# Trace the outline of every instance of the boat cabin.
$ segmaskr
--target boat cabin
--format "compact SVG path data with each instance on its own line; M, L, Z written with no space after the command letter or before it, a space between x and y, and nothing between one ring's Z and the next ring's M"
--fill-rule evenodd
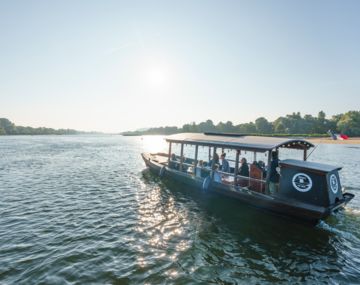
M165 139L169 143L168 158L167 166L204 178L210 175L213 180L217 172L223 178L218 182L224 184L232 184L236 186L245 187L250 190L263 193L268 193L270 175L270 171L266 171L271 163L272 152L279 152L280 148L294 149L302 151L302 157L305 161L307 157L307 152L313 145L305 140L299 139L287 139L272 137L249 136L229 134L199 133L184 133L170 136ZM225 159L230 163L230 171L223 172L220 168L215 171L213 163L215 158L222 153L226 153ZM247 156L246 162L250 173L246 176L242 176L239 172L241 165L241 158ZM180 153L174 153L174 145L180 145ZM192 154L184 154L187 147L193 148ZM207 150L207 159L204 159L204 149ZM202 159L199 159L200 149L202 150ZM219 167L222 161L218 161ZM203 165L198 165L200 161Z

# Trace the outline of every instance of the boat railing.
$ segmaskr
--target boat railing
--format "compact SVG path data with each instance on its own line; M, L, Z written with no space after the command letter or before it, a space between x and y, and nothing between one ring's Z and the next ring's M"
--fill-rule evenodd
M180 170L180 165L182 165L182 171L188 172L188 168L189 170L190 168L195 166L194 165L193 163L182 162L178 160L174 160L170 159L170 163L174 163L173 164L175 167L168 166L171 168L175 168L174 169Z
M249 176L244 176L230 172L224 172L218 169L217 172L221 177L221 182L217 182L225 185L229 185L238 186L243 188L247 188L253 191L264 193L265 189L266 180ZM194 162L190 163L186 162L181 162L177 160L171 160L170 158L170 162L173 163L173 169L180 170L180 165L182 165L181 170L183 172L197 177L204 178L211 175L212 171L210 167L204 167L194 166ZM198 174L197 170L200 170L199 174Z
M230 172L224 172L220 170L216 171L221 175L222 179L221 180L221 184L231 185L243 187L255 191L264 193L265 189L266 180L264 179L246 176L244 176ZM195 166L193 160L191 163L187 162L182 162L182 163L178 160L171 160L170 158L170 162L173 163L173 168L179 170L180 170L180 165L182 165L181 171L192 175L196 175L197 169L201 170L199 177L205 178L206 176L210 175L212 171L210 167L207 166L203 167Z
M247 176L237 175L235 173L231 173L220 171L217 172L222 176L221 183L221 184L225 184L228 185L228 184L242 187L247 188L254 191L264 193L265 191L265 186L266 180Z
M239 178L247 179L260 182L266 182L266 180L262 179L255 178L247 176L243 176L238 174L237 175L234 173L220 171L216 171L220 174L224 176L230 176L235 177L235 176Z

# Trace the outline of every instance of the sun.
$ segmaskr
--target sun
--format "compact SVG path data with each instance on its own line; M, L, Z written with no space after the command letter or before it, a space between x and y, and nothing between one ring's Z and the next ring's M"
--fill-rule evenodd
M147 79L149 84L154 87L160 87L166 85L169 79L167 70L163 67L151 67L147 72Z

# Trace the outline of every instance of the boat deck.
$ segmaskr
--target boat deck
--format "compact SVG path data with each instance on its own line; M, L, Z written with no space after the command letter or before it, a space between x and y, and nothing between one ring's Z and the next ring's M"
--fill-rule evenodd
M150 159L153 161L163 165L167 164L168 160L168 155L164 153L151 153L150 155Z

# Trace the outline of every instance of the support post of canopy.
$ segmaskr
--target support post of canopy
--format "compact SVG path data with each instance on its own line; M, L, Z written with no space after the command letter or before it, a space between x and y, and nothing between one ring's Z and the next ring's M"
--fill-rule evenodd
M240 150L237 150L236 153L235 166L234 175L235 173L234 180L234 185L237 185L237 179L239 166L239 162Z
M265 189L265 193L269 194L270 193L269 188L270 179L271 165L271 158L272 150L269 150L268 153L268 160L267 167L266 180Z
M214 160L216 153L217 148L214 146L212 162L210 166L211 168L211 178L213 181L214 175L214 170L213 172L214 168L214 164L215 166Z
M172 146L172 142L169 142L169 146L168 157L168 166L170 167L171 152Z
M211 159L211 146L209 146L208 159L209 162ZM210 166L211 168L211 165Z
M182 171L183 167L183 153L184 145L185 144L181 143L181 147L180 158L180 162L179 171Z
M194 163L193 172L195 176L196 173L196 168L198 164L198 145L196 145L195 148L195 156Z

